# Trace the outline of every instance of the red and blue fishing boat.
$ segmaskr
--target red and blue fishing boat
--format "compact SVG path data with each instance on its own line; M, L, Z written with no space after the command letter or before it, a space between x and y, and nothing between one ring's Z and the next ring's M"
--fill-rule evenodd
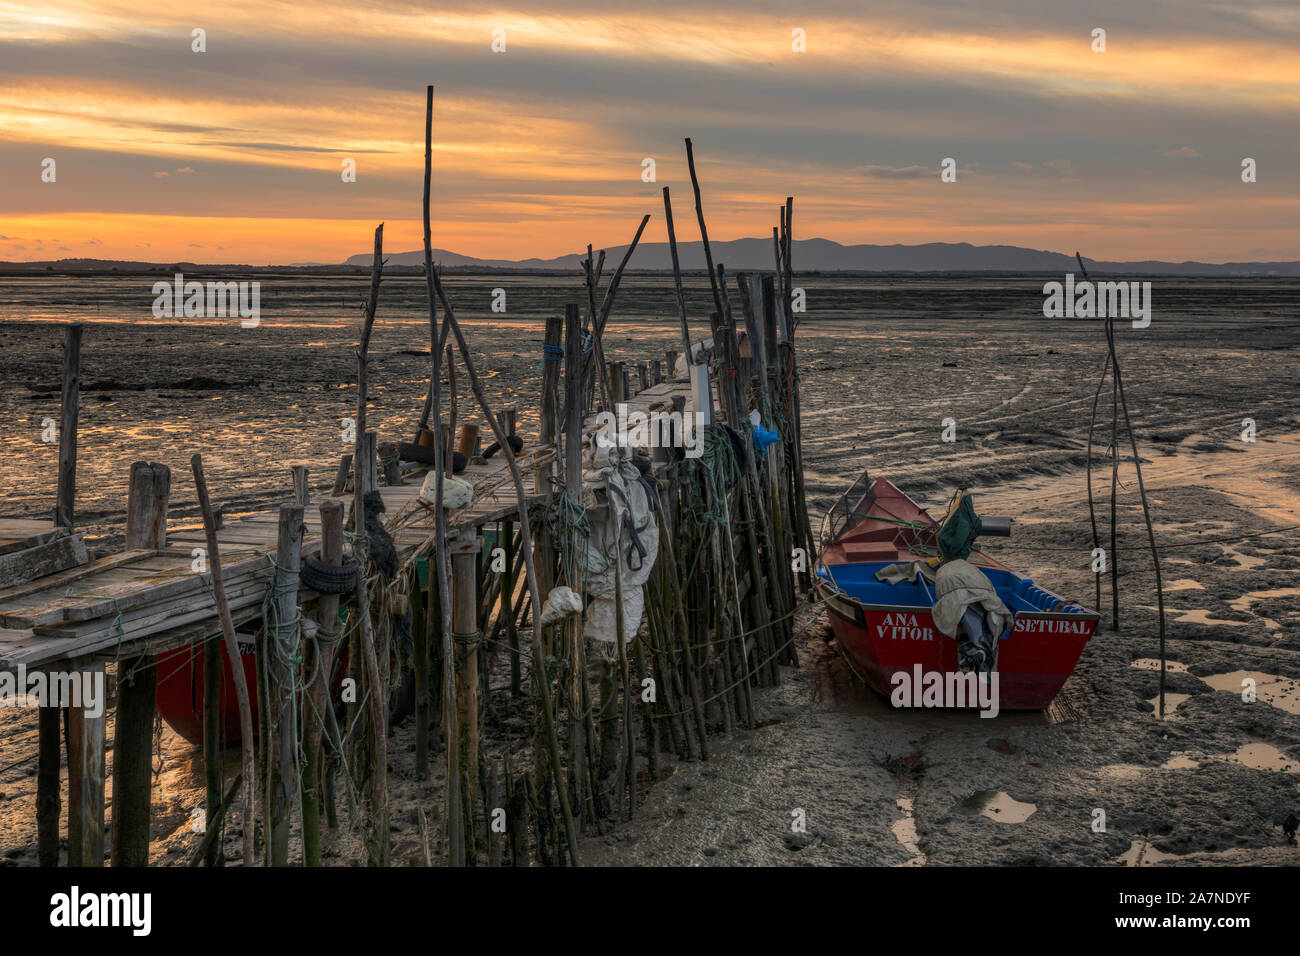
M939 552L939 535L945 521L939 521L889 481L864 475L828 513L823 525L823 545L816 572L818 594L825 602L836 642L856 674L877 692L890 697L898 674L958 673L958 640L940 632L931 614L935 601L934 587L922 575L896 583L877 579L877 572L893 564L928 561ZM985 574L1014 619L997 641L996 667L1001 710L1045 710L1064 686L1096 626L1098 614L1038 586L976 548L965 559ZM984 518L982 534L1010 535L1010 519Z

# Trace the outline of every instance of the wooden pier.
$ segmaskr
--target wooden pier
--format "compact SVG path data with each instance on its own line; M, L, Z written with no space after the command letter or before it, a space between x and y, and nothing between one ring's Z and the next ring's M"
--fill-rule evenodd
M370 295L358 353L357 436L327 497L310 498L307 468L286 469L293 498L275 508L219 520L197 454L190 462L203 514L202 527L168 527L173 464L138 462L131 467L124 551L92 559L74 526L77 386L82 358L80 327L70 327L65 344L64 410L56 520L0 519L0 672L116 676L112 846L104 846L105 715L79 706L41 706L36 822L41 865L59 863L62 746L66 743L68 864L148 864L152 741L163 661L174 676L178 653L201 716L207 827L190 863L213 866L226 860L222 828L239 826L245 865L320 864L322 826L359 830L371 865L389 863L388 735L395 720L415 719L415 775L423 780L439 745L446 765L443 806L420 811L428 861L433 823L442 861L450 865L580 864L578 838L635 814L641 791L670 761L708 760L713 737L753 724L752 690L781 682L782 668L797 666L792 618L811 577L812 543L803 497L790 254L792 200L785 201L774 232L774 271L730 277L709 258L714 311L693 336L676 271L682 349L638 363L605 363L602 341L624 268L650 216L602 291L603 253L583 263L587 300L546 321L538 435L515 436L515 410L492 411L437 269L429 269L431 366L425 409L409 435L379 435L365 428L368 344L382 282L382 227L377 231ZM490 694L527 698L535 722L531 742L494 734ZM453 345L474 393L474 409L443 408L442 378L452 374ZM239 742L242 772L234 785L221 777L221 745ZM469 502L440 512L438 505L458 482L469 482ZM696 212L708 252L702 204L688 139ZM626 435L609 424L639 417L651 426ZM493 667L510 681L504 690L486 680ZM669 190L663 202L676 261ZM290 859L290 833L297 830L303 849Z

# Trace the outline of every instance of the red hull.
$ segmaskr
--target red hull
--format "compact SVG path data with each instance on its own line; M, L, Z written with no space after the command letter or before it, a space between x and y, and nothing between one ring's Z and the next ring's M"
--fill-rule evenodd
M169 726L189 742L199 745L203 739L204 679L204 651L200 645L181 648L158 658L156 703L160 714ZM235 690L233 673L223 641L215 637L218 642L222 666L220 713L221 740L223 744L237 742L241 735L237 695ZM240 634L241 657L248 688L255 730L257 725L258 709L256 658L252 640Z
M161 716L181 737L194 744L201 744L203 739L204 679L204 654L202 646L191 646L158 656L156 703ZM219 711L222 744L238 743L241 735L237 695L235 690L233 674L223 641L217 638L222 667L221 695ZM255 734L258 727L258 683L255 647L249 635L238 635L245 678L248 686ZM348 654L345 646L335 664L335 679L332 685L337 692L346 668Z
M896 690L895 675L905 674L912 682L919 664L922 674L958 672L957 641L939 632L930 614L930 600L906 602L907 587L878 584L873 571L884 564L918 560L918 550L928 550L938 526L928 513L889 482L878 478L849 512L856 517L823 553L818 585L838 644L855 670L874 690L888 697ZM971 554L970 562L984 569L1015 616L1011 631L997 643L998 707L1002 710L1044 710L1068 680L1097 623L1097 614L1052 595L978 551Z
M924 672L957 672L957 641L938 632L929 613L919 608L896 608L863 604L838 594L828 603L828 614L838 645L849 657L854 670L872 688L888 698L895 688L894 675L901 672L911 678L918 663ZM999 677L999 708L1003 710L1045 710L1065 685L1096 625L1096 617L1064 619L1062 615L1016 613L1016 622L1010 635L999 642L997 669ZM1045 627L1069 629L1047 635L1034 629ZM901 618L907 623L894 623Z

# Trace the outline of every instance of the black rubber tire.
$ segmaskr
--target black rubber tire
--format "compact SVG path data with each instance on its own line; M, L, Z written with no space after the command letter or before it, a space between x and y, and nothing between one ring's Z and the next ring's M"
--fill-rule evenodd
M301 583L306 587L321 594L340 594L350 593L355 587L360 565L355 559L350 559L340 566L327 565L317 554L307 557L302 563L300 573Z
M507 436L507 440L513 452L517 454L521 452L523 448L523 441L516 435ZM494 441L483 453L483 459L491 459L501 448L500 443Z
M435 457L435 449L417 444L403 442L398 444L399 458L406 461L411 461L432 466L436 464ZM463 471L467 464L466 457L458 452L452 452L453 474L458 474Z

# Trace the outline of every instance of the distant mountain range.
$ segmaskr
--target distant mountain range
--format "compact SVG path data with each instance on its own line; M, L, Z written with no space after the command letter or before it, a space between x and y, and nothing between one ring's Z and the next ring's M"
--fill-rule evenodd
M793 260L796 272L923 273L1078 273L1078 265L1072 255L1007 245L978 246L967 243L930 243L914 245L845 245L826 239L795 240ZM336 271L341 266L312 262L266 267L230 264L162 263L92 259L64 259L35 262L0 262L0 272L218 272L274 271L288 269L316 272ZM1300 277L1300 261L1208 263L1150 260L1126 262L1083 260L1090 272L1110 274L1171 275L1218 277L1247 276ZM435 248L433 258L441 267L456 270L542 271L571 273L580 271L584 252L544 259L482 259ZM774 269L773 243L770 239L747 238L711 243L714 263L724 263L732 272ZM670 271L671 259L668 243L642 242L629 261L629 269L645 271ZM706 266L701 242L678 243L679 260L684 271L702 271ZM422 250L387 255L390 268L421 268L424 259ZM615 268L627 249L626 245L606 249L606 275ZM341 267L368 269L372 261L370 252L349 257Z
M1073 255L1004 245L977 246L966 243L930 243L915 245L845 245L826 239L795 240L793 262L798 272L986 272L1009 273L1043 272L1060 274L1079 270ZM1176 263L1154 260L1131 262L1098 261L1084 258L1088 269L1108 273L1226 276L1253 275L1300 276L1300 262ZM480 259L445 250L433 250L433 257L442 267L577 272L586 253L566 255L548 259ZM730 271L774 269L773 242L769 239L747 238L710 243L715 264L724 262ZM632 256L628 268L642 270L671 270L669 244L641 242ZM682 270L694 271L706 269L702 242L678 242L678 252ZM422 250L388 255L389 265L422 266ZM606 249L606 269L614 269L626 251L626 245ZM345 263L350 266L369 266L372 254L353 255Z

